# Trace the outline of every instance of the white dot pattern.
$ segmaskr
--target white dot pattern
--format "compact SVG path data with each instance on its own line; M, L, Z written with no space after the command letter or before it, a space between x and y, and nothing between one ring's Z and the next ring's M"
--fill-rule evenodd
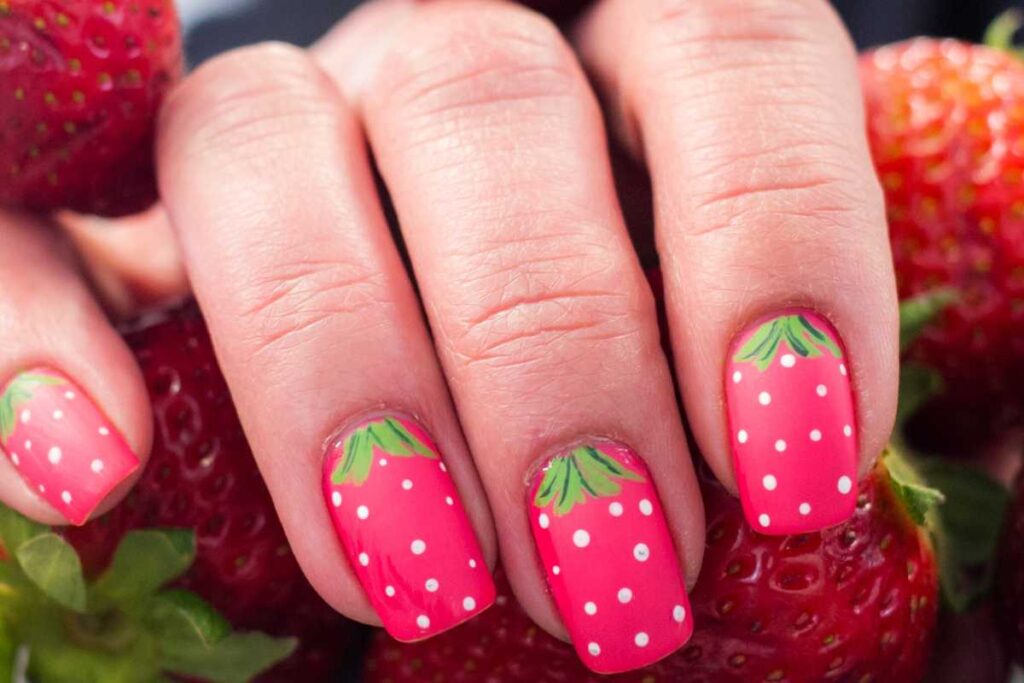
M422 539L417 539L412 542L410 547L411 551L414 555L422 555L426 550L426 544Z
M590 542L590 535L585 529L578 529L573 534L572 539L575 546L580 548L584 548L588 546Z

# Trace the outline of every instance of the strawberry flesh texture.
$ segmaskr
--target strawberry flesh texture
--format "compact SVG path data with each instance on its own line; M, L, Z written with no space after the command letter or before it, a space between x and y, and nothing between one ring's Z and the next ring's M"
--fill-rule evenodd
M36 210L68 209L108 216L124 215L144 210L156 200L153 152L155 120L166 91L179 78L182 68L180 29L172 0L84 0L74 3L35 0L4 0L0 2L0 178L0 203Z
M854 518L843 525L820 533L786 537L761 536L746 525L738 501L706 477L703 486L708 522L708 542L701 576L690 597L696 629L686 648L646 669L613 676L599 676L584 669L570 646L542 632L515 602L503 574L498 572L499 595L494 608L460 628L421 644L400 644L378 632L366 665L366 683L443 680L453 683L508 680L642 683L746 683L753 681L819 682L824 680L910 683L923 679L937 616L937 572L931 546L895 505L887 486L874 476L862 483Z
M193 305L146 319L126 334L147 382L155 418L154 447L139 481L123 502L103 516L81 528L66 530L66 535L79 552L87 572L94 575L106 566L119 540L128 530L162 527L193 528L197 536L197 558L179 585L199 594L226 616L236 628L301 638L298 652L259 678L266 683L278 681L327 681L336 670L355 634L355 626L324 603L304 577L290 549L239 422L198 308Z

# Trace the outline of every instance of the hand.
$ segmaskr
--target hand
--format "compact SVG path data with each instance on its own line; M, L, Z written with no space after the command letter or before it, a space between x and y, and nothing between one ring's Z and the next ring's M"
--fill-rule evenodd
M704 527L700 499L652 299L615 198L601 111L580 64L591 70L617 134L650 169L676 368L688 422L714 474L742 497L750 523L766 533L809 531L842 522L853 510L855 483L887 440L894 412L897 365L895 290L880 193L868 158L852 47L838 19L823 0L603 0L575 27L574 48L547 21L523 8L481 0L422 2L377 0L350 16L311 55L279 45L247 48L216 59L194 73L166 104L159 149L161 191L243 422L298 559L323 597L348 616L385 626L400 640L420 640L486 609L494 593L487 572L500 550L517 597L542 627L573 640L585 664L602 673L641 667L681 646L692 630L684 586L699 573ZM366 147L367 142L394 205L415 277L415 287L387 227ZM133 372L122 357L86 376L102 389L100 370ZM113 412L126 398L93 390ZM43 336L37 323L23 335L28 350ZM19 370L33 354L22 350L8 365ZM61 367L88 372L77 357ZM128 441L143 452L145 436Z

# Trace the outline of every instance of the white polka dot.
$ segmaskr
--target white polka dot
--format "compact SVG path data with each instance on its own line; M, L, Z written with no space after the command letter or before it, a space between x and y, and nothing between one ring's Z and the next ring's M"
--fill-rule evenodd
M364 520L369 517L369 508L365 505L361 505L357 507L356 514L359 519Z
M97 459L92 460L90 464L90 468L93 473L99 473L103 471L104 467L104 463L101 459Z
M840 374L844 376L847 375L847 369L845 365L846 364L840 363L839 368Z
M410 479L406 479L402 481L401 486L404 490L411 490L413 487L413 483Z
M819 397L823 397L827 395L827 388L824 384L819 384L816 388L816 392Z
M421 629L427 629L430 625L430 619L425 615L419 615L416 619L417 626Z
M601 649L599 645L595 642L590 642L587 647L587 650L590 655L595 656L600 655Z
M420 539L417 539L412 542L410 547L411 551L414 555L422 555L426 549L426 545L424 541Z
M618 591L617 596L618 601L623 604L627 604L631 601L633 597L633 593L631 589L627 587L623 587Z
M368 566L369 562L369 557L367 553L364 552L359 554L358 559L359 563L364 567Z
M737 434L737 440L740 444L744 444L748 441L749 435L746 430L740 429Z
M759 516L758 521L761 526L765 528L769 527L770 523L770 517L766 514L762 514Z
M763 477L762 483L764 488L769 491L774 491L777 486L777 480L775 476L770 474L768 474Z
M650 549L645 543L637 543L633 550L633 555L636 560L640 562L646 562L650 557Z
M648 634L644 632L640 632L636 634L634 640L635 644L639 647L646 647L649 643L650 640Z
M811 511L811 507L809 503L804 502L800 504L798 509L800 514L804 516L809 515Z
M378 461L378 465L382 467L387 466L388 464L388 460L384 458L380 458Z
M838 491L842 494L848 494L852 489L852 481L849 477L844 475L839 478L837 484Z
M431 578L425 582L425 589L429 592L436 592L439 588L439 583L437 579Z
M780 453L785 451L787 447L785 440L780 439L776 441L774 446L776 451L780 452Z
M463 599L462 605L465 611L470 611L474 610L476 606L476 602L474 598L470 596L468 596Z
M470 559L468 564L470 568L476 568L477 564L475 559Z
M580 548L584 548L588 546L590 542L590 535L586 530L578 529L573 534L572 538L574 545Z
M732 381L735 383L739 383L742 379L742 373L738 370L733 373L732 377Z
M109 429L105 426L101 426L98 430L98 433L102 436L108 436L110 433Z
M678 623L682 623L685 618L686 612L685 608L681 605L676 605L673 609L672 615L674 620Z
M784 354L780 360L781 365L786 368L791 368L796 364L796 359L794 355L790 354Z
M39 492L41 493L45 493L45 489L46 490L44 485L40 484L38 487Z
M623 514L624 510L622 504L616 501L609 504L609 513L614 517L619 517Z
M75 399L75 395L73 391L66 391L64 395L67 400L73 400Z
M644 498L639 503L639 509L641 513L645 516L649 516L653 514L653 506L650 500Z
M52 416L54 420L58 421L63 419L64 415L63 411L62 411L58 409L53 412Z
M809 435L810 440L817 442L822 439L822 435L821 431L817 429L812 429Z
M584 606L584 612L588 615L592 616L597 613L597 607L595 603L591 601L587 601Z
M553 575L557 575L556 576L560 574L560 566L558 565L553 565L551 570Z
M24 409L20 415L20 421L23 423L28 423L31 418L31 413L29 409Z
M61 494L62 501L66 504L70 504L72 500L71 494L67 491L63 491Z
M395 589L392 585L387 585L385 588L385 594L389 597L394 597L396 593Z
M16 467L20 465L20 460L18 454L12 452L11 457L13 463Z
M32 448L32 441L30 440L26 440L24 444L26 450L31 450Z
M343 500L341 492L335 491L331 495L331 500L334 507L339 507L342 503Z
M846 437L848 437L852 436L852 427L849 425L845 425L843 428L843 432Z
M454 501L452 497L450 496L445 496L445 501L447 505L452 506L454 505Z
M546 513L541 513L538 518L538 522L539 526L543 529L547 529L550 524L550 519Z
M440 470L443 472L447 472L447 470L446 465L442 462L440 463L439 464Z
M766 406L770 404L772 399L771 395L766 391L761 391L758 397L758 400L761 405Z
M62 457L62 450L58 447L54 446L49 450L48 454L48 458L49 462L55 465L61 461Z

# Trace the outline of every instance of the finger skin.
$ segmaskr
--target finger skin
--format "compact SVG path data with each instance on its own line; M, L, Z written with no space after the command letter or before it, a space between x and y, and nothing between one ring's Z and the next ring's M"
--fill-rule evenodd
M604 0L580 26L576 35L585 58L614 108L618 132L648 164L654 184L658 248L664 271L669 323L686 412L704 456L720 480L743 495L750 523L757 526L762 514L791 520L764 530L769 533L812 531L849 516L853 506L838 490L838 468L854 469L845 449L823 456L807 430L797 449L786 451L788 471L804 471L798 489L767 489L764 463L780 454L774 448L782 433L741 444L736 437L743 424L730 426L728 412L737 417L731 378L742 361L736 353L752 325L795 308L811 312L834 332L850 374L835 390L853 393L829 408L828 423L852 426L858 472L863 476L887 442L894 419L898 367L896 294L880 190L868 154L852 44L833 10L822 0ZM782 374L781 358L792 354L801 363L819 357L799 341L784 338L772 344L771 363L758 368L799 394L798 373ZM767 423L787 430L802 428L800 410L777 405ZM803 516L809 496L823 502ZM808 401L816 401L815 386L803 393Z
M171 220L182 244L188 270L242 422L293 549L310 581L331 605L357 620L384 624L398 639L415 640L443 631L487 608L494 597L489 571L496 554L490 518L414 294L383 218L358 124L333 86L305 52L281 45L264 45L233 52L202 67L167 102L159 137L159 179ZM440 553L442 536L482 565L473 574L459 574ZM404 578L399 569L414 559L439 585ZM423 462L440 458L447 468L441 481L422 479ZM370 413L400 422L401 433L363 421ZM415 540L426 542L426 552L410 557ZM448 493L419 497L443 483ZM463 608L472 581L474 608ZM453 488L460 493L449 507L445 499Z
M115 504L129 489L149 450L152 424L145 387L130 352L104 316L74 268L68 249L52 226L21 214L1 213L0 218L0 268L5 284L0 300L0 448L6 457L0 459L0 500L28 516L47 524L81 524Z
M368 80L359 64L360 83L340 86L346 93L363 93L358 102L377 162L394 201L442 361L495 516L504 564L521 602L542 627L572 639L584 662L596 670L608 672L640 667L683 645L690 626L671 620L671 607L685 602L684 572L695 579L703 543L703 516L666 360L661 351L652 297L628 238L615 197L599 108L566 42L546 19L514 5L485 2L436 2L421 7L386 38L391 45ZM650 600L671 606L645 629L636 625L647 617L641 598L627 608L634 620L616 620L611 601L639 563L618 528L626 521L607 514L589 520L604 526L588 530L596 542L583 551L590 562L556 566L537 551L545 537L530 530L541 514L582 520L582 510L605 509L620 496L631 496L635 483L622 480L608 460L578 455L572 443L624 443L649 472L647 494L658 496L658 560L644 567L662 573L643 584ZM538 499L530 493L552 455L596 485L575 490L576 475L554 484L590 502L571 511L554 508L557 496ZM588 621L571 610L597 599L607 606ZM376 53L343 45L336 54ZM546 583L557 596L574 591L573 597L553 601ZM330 48L322 45L320 59L329 60Z

